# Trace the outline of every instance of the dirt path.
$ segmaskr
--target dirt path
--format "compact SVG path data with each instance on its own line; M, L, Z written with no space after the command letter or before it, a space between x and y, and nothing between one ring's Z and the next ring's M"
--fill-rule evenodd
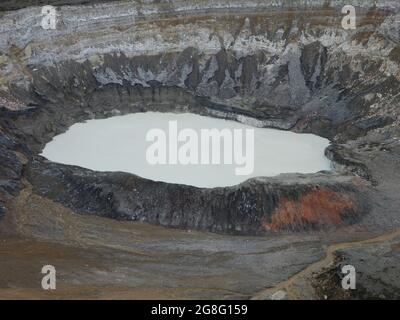
M279 291L286 291L286 299L301 299L305 298L296 288L296 284L300 281L311 277L313 273L319 272L334 263L335 256L335 252L345 249L366 246L380 243L390 241L400 236L400 229L372 238L363 240L359 240L334 244L329 246L326 251L326 255L324 259L317 261L285 281L280 283L276 287L268 288L256 294L252 298L252 300L257 300L268 299L275 293Z

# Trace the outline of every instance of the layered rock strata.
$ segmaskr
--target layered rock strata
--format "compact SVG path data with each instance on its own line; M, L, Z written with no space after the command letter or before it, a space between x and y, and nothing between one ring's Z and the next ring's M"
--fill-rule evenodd
M36 193L62 203L79 213L146 221L167 226L254 234L279 230L297 230L331 228L359 221L369 210L366 193L374 177L362 159L357 157L359 147L372 143L398 144L399 130L399 35L396 24L399 19L397 1L359 1L354 3L357 11L357 29L345 31L341 25L343 1L221 1L159 1L113 2L88 6L82 5L57 7L57 30L46 30L41 27L40 7L30 7L3 13L1 17L0 39L1 132L2 136L1 209L16 196L25 183L31 184ZM271 127L299 132L311 132L331 139L335 144L326 151L334 163L335 173L320 173L313 175L282 175L278 177L254 179L232 188L206 190L149 181L132 175L113 173L98 173L48 162L36 156L47 142L77 121L148 110L190 112L235 120L261 127Z

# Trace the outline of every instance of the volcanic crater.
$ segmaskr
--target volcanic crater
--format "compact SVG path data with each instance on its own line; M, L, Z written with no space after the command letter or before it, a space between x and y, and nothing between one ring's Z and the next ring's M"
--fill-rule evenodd
M56 30L44 30L37 15L38 7L24 6L3 12L0 17L0 215L7 230L13 229L47 238L58 238L37 227L24 227L31 217L16 204L29 191L30 197L52 202L75 214L139 221L166 227L247 236L278 236L282 234L301 234L305 231L335 232L349 226L371 232L390 229L399 225L398 194L400 148L399 141L400 35L394 26L394 21L400 20L397 1L381 1L378 7L374 1L365 1L357 6L357 29L348 31L342 28L341 1L315 1L311 4L301 1L283 2L276 6L276 1L176 1L103 2L89 6L78 4L57 6L59 18ZM318 135L332 141L324 154L332 161L332 170L307 174L291 173L270 177L257 177L229 187L205 188L150 180L126 172L100 172L50 161L39 155L47 143L76 123L149 111L193 114L235 121L259 128L271 128Z

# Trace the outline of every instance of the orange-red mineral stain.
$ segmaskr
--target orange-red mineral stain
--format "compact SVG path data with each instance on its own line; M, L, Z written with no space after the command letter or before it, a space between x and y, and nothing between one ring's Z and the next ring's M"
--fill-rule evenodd
M276 231L284 229L302 229L310 225L327 226L338 226L343 224L342 215L345 211L357 214L357 207L350 195L340 192L336 192L326 188L319 188L311 191L302 196L297 200L282 198L278 206L273 212L270 221L264 220L263 225L264 229Z

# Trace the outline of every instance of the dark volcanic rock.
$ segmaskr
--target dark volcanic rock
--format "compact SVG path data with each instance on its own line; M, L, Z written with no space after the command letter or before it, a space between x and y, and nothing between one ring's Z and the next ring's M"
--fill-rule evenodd
M383 300L387 299L398 300L400 297L400 282L399 278L400 270L400 240L398 237L393 239L388 239L385 241L346 248L335 253L335 260L333 265L319 273L313 281L318 298L323 299L324 295L330 299L350 299L357 300L364 299ZM354 267L356 272L356 288L352 290L343 290L341 283L345 274L342 271L342 266L350 265Z
M8 198L17 196L19 194L21 182L21 178L23 169L23 165L18 157L15 152L15 150L17 147L15 141L0 131L0 197L0 201Z
M356 157L353 152L344 146L340 145L333 144L328 146L325 151L325 155L332 161L332 165L335 169L344 173L349 173L354 174L362 178L367 180L372 181L373 179L372 175L366 165L361 161L356 159Z
M335 227L356 222L369 210L361 191L353 186L351 180L332 175L327 180L323 173L319 176L295 175L286 177L252 179L237 186L224 188L204 189L189 186L155 182L130 174L118 172L96 172L78 167L52 163L41 158L37 158L28 166L27 177L32 184L35 192L63 204L80 213L101 215L106 217L144 221L165 226L208 230L212 231L245 234L258 234L270 231L322 229Z
M4 204L0 201L0 220L3 218L6 212L6 209Z

